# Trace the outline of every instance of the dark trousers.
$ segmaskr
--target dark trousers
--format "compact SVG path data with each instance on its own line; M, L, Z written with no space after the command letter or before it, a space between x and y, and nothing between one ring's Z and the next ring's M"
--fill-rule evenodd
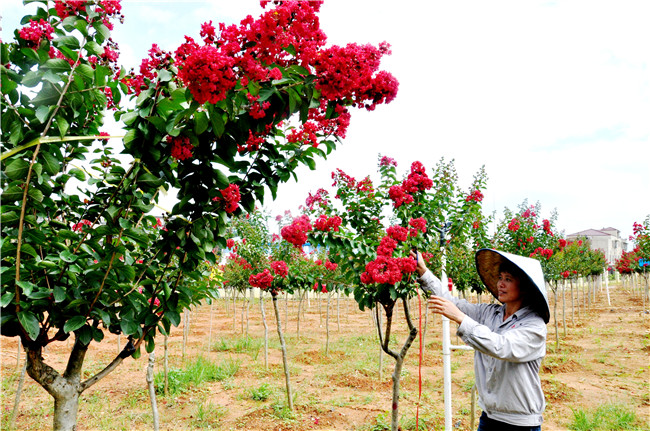
M509 424L489 418L484 411L480 418L479 425L477 431L541 431L541 426L518 426Z

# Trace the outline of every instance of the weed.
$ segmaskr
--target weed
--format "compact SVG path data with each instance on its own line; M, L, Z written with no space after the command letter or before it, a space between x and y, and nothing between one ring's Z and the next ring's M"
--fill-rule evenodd
M197 386L206 381L223 381L235 375L240 368L240 362L232 360L227 360L221 365L216 364L201 356L199 356L184 369L171 369L168 374L168 394L175 395L187 391L193 386ZM161 371L154 376L154 383L157 393L164 393L164 375Z
M569 430L580 431L604 431L627 430L640 430L641 428L637 427L637 419L635 413L631 410L624 406L615 404L605 404L600 406L594 412L586 412L581 409L573 410L573 421L569 426Z
M269 397L271 395L272 391L270 387L267 383L263 383L263 384L256 388L251 388L249 391L252 399L256 401L266 401Z
M259 339L254 339L250 337L242 337L229 341L222 339L220 340L213 345L213 350L217 352L224 352L226 351L238 353L246 353L254 360L256 360L262 347L263 341Z
M226 413L224 407L214 405L210 402L206 403L201 403L197 408L193 417L192 425L198 428L207 428L218 427L221 419Z

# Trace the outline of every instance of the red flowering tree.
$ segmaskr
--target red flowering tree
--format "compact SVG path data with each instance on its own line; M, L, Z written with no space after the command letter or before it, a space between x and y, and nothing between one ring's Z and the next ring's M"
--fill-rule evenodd
M494 247L511 253L538 259L541 263L546 280L557 280L560 275L553 265L551 258L559 249L558 237L554 230L554 225L558 215L554 210L549 218L540 220L541 207L539 203L529 206L525 199L516 213L505 207L504 217L498 225L493 241Z
M379 314L379 307L383 308L385 319L376 318L377 325L383 320L386 327L378 327L382 350L395 359L391 421L393 430L398 428L399 384L403 361L418 332L412 321L408 300L417 294L418 285L415 281L416 261L409 256L412 249L419 249L434 267L433 254L440 246L438 229L443 227L457 236L466 238L472 231L472 224L479 216L485 177L483 170L478 173L468 193L461 193L452 187L447 166L442 160L431 178L421 162L413 162L404 177L398 178L395 159L385 156L379 159L379 183L376 187L369 175L359 181L339 169L332 173L335 202L326 189L320 189L307 197L304 217L311 216L309 229L304 221L299 224L300 236L293 233L292 237L308 238L311 244L318 245L328 250L332 260L342 268L361 310L369 307ZM398 301L402 303L410 333L400 348L396 350L390 345L391 333L395 307Z
M24 26L14 32L15 39L1 44L2 100L2 236L2 335L19 337L28 355L27 373L52 394L55 401L54 429L71 429L75 426L79 395L133 354L139 354L142 343L152 352L156 333L166 333L179 322L180 311L212 294L200 265L215 260L212 249L225 246L228 217L243 211L251 211L269 190L274 197L280 183L289 180L300 163L314 168L317 159L333 151L349 125L351 106L373 110L378 104L390 102L396 96L397 82L390 74L379 70L380 58L390 53L388 44L327 47L317 16L321 2L284 2L255 19L248 17L237 26L203 24L198 42L189 37L172 53L153 45L138 71L127 72L117 64L119 49L110 37L114 21L123 19L119 0L65 1L48 9L48 1L35 1L36 13L23 17ZM101 342L105 331L127 335L129 344L104 370L87 380L81 381L82 362L92 341ZM66 371L61 373L46 365L41 351L48 344L66 339L72 332L76 336ZM112 110L126 131L119 149L108 145L101 132L106 108ZM156 229L157 219L149 214L160 199L160 190L177 189L178 201L164 219L165 230ZM129 108L120 107L126 97L132 101Z
M646 217L643 223L633 222L633 235L628 239L634 243L634 248L629 252L624 251L619 259L615 263L615 267L618 272L622 274L630 274L636 271L643 276L645 280L646 290L648 287L648 275L650 263L650 215ZM648 289L645 294L648 297Z

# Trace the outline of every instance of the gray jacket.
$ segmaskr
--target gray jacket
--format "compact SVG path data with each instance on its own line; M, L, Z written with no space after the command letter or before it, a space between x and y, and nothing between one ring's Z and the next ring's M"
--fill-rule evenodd
M458 327L457 334L468 345L475 349L475 377L479 398L479 404L489 418L519 426L538 426L542 424L545 401L539 376L539 369L546 352L546 343L547 329L543 319L534 311L527 307L522 308L504 321L505 306L500 304L473 304L461 299L455 298L442 288L441 281L428 270L419 279L422 288L429 293L446 298L451 301L467 316Z

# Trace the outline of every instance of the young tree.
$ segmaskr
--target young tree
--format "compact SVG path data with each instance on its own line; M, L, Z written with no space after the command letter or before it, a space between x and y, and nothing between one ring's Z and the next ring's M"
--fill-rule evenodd
M138 355L143 341L149 353L154 349L156 333L168 334L172 325L179 325L181 312L215 293L206 276L215 259L212 249L226 246L225 234L230 215L252 210L268 191L274 196L280 183L289 180L300 163L315 168L316 158L328 155L345 134L352 106L373 110L377 104L390 102L396 95L398 81L378 67L382 56L390 53L388 44L325 47L325 36L318 24L319 2L288 2L277 5L257 19L247 18L237 25L215 27L209 22L201 26L201 42L187 37L175 52L165 52L154 44L136 74L117 66L118 48L110 38L114 19L123 19L119 0L48 2L38 0L36 13L23 18L24 27L14 32L15 40L1 44L2 113L2 246L1 335L18 336L27 352L27 373L50 393L55 400L54 429L71 429L75 427L79 395L132 355ZM102 371L83 382L81 370L90 343L102 341L105 331L128 336L129 341L122 352ZM42 356L42 348L72 335L76 338L63 374L48 366ZM124 126L123 148L114 149L101 140L103 119L108 107ZM150 214L163 190L178 189L178 201L161 222ZM119 107L125 96L134 102L127 108Z
M408 300L416 295L418 287L414 274L417 262L409 256L413 248L423 251L427 259L434 256L427 251L438 247L439 235L434 231L439 227L449 231L455 236L467 235L471 230L472 223L480 212L481 190L486 182L483 169L477 174L468 194L462 194L457 190L452 169L441 160L431 179L426 173L425 167L419 162L414 162L404 178L398 180L395 161L387 156L379 159L380 183L376 188L369 176L359 181L339 169L332 173L339 209L330 201L329 192L320 188L314 195L310 194L306 202L306 212L316 218L312 225L306 214L282 234L287 241L299 244L307 240L328 249L331 257L342 269L350 285L354 286L354 296L361 310L368 309L374 310L382 350L394 359L391 423L393 431L398 429L399 411L399 387L403 361L418 332L412 320ZM409 330L407 338L399 349L394 349L390 342L395 309L398 303L402 304L406 323ZM385 314L385 319L379 317L380 306ZM385 327L379 326L383 319ZM475 196L475 200L466 197Z

